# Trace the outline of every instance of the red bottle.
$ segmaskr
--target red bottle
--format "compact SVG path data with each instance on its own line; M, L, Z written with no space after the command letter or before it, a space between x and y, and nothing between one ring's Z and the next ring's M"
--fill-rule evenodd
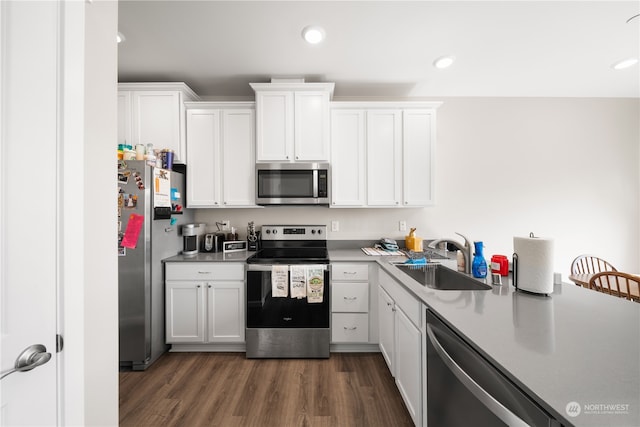
M491 259L491 269L492 273L498 273L502 276L507 276L509 271L509 263L508 258L504 255L493 255Z

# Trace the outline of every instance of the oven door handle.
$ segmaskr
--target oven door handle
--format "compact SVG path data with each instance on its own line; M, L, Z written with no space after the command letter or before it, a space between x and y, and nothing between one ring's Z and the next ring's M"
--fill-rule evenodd
M274 265L281 265L279 264L245 264L246 271L266 271L271 272ZM303 266L312 265L315 267L322 265L324 271L330 270L329 269L330 264L315 264L309 263L311 264L291 264L294 265L299 265Z
M485 390L458 365L455 361L446 351L435 336L432 326L428 323L427 328L428 337L441 359L445 364L464 386L490 410L493 414L510 427L529 427L529 425L492 396Z

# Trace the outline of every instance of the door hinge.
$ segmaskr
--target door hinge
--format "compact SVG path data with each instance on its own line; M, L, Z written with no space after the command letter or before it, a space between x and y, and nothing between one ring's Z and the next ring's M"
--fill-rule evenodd
M64 342L63 337L59 334L57 334L56 337L56 352L58 353L62 351L64 346Z

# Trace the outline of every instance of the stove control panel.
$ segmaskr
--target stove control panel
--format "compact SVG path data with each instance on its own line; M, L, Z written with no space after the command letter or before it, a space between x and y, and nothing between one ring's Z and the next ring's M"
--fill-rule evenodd
M261 236L262 240L326 240L327 228L325 225L263 225L261 229Z

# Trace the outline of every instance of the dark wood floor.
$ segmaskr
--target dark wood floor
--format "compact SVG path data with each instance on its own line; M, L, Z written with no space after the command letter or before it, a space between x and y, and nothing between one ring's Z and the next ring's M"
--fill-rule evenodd
M298 426L412 426L412 422L381 354L377 353L333 353L329 359L246 359L244 353L166 353L145 372L119 372L120 406L120 426L275 426L279 427Z

